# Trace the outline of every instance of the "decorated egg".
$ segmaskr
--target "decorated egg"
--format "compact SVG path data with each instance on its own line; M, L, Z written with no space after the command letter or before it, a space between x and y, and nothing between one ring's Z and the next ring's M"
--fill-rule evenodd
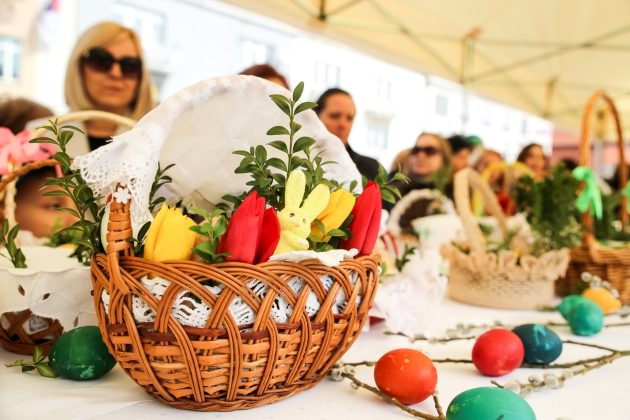
M599 332L603 328L604 320L604 313L600 307L591 300L583 298L583 300L576 303L570 312L568 318L568 322L572 332L577 335L584 336L591 336Z
M375 381L379 389L386 394L407 405L419 403L431 395L435 390L437 382L437 371L431 360L422 352L412 349L398 349L389 352L382 356L375 365L374 372Z
M579 295L569 295L563 299L561 303L558 308L560 313L565 320L569 320L568 319L569 314L576 303L586 298Z
M608 290L602 287L590 287L583 291L582 296L587 299L591 300L597 304L602 310L606 315L620 310L622 305L620 300L614 297L612 293Z
M472 351L472 360L476 368L483 374L487 376L500 376L511 372L519 367L523 362L525 350L522 342L518 335L511 331L504 329L492 329L478 337Z
M446 420L483 420L487 419L524 420L536 420L535 413L529 404L520 396L508 390L495 387L480 387L468 390L459 394L452 400L447 409L446 416Z
M562 351L562 341L559 336L545 325L537 324L525 324L515 327L512 331L520 338L523 343L525 351L524 359L527 363L534 364L549 364L558 358Z
M95 326L84 326L72 330L65 333L60 336L53 345L49 354L49 358L50 364L59 375L69 379L80 380L89 380L98 378L104 375L112 369L116 363L115 359L111 356L101 337L100 329Z

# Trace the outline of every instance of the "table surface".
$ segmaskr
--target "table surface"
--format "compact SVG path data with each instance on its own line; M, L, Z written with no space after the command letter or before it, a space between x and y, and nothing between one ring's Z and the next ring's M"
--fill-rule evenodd
M201 418L209 414L173 409L151 398L118 367L99 380L88 382L78 382L62 379L50 379L22 373L16 368L0 368L0 419L82 419ZM539 420L630 419L630 357L626 357L580 377L570 378L562 389L536 392L527 397ZM211 414L213 419L251 419L262 420L355 418L363 420L406 419L413 418L396 407L385 403L369 391L352 389L348 381L336 382L325 379L312 389L273 404L250 410ZM386 326L379 324L361 335L342 359L347 362L377 359L388 350L404 347L420 349L433 358L470 358L473 340L455 341L444 344L430 344L424 341L409 342L406 338L382 334ZM432 330L443 336L445 329L460 323L487 323L498 320L508 325L536 322L561 321L559 314L533 311L512 311L482 308L465 305L446 300L433 315L435 322ZM445 409L457 394L471 388L490 385L490 378L479 375L472 364L438 364L438 387L441 403ZM572 335L567 327L553 327L562 338L608 346L621 350L630 349L630 327L607 328L594 337L577 337ZM567 362L602 355L602 351L573 345L566 345L558 362ZM530 375L545 373L538 369L519 369L497 380L502 383L517 379L525 383ZM357 377L373 385L372 367L357 368ZM0 350L0 363L9 363L23 356ZM431 398L413 407L419 410L435 413ZM606 318L607 323L621 322L617 315Z

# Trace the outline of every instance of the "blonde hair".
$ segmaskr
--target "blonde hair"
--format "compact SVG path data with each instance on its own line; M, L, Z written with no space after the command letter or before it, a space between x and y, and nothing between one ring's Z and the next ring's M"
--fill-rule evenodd
M84 84L81 60L82 55L92 48L101 47L110 42L127 38L134 43L139 52L139 57L142 61L142 72L134 99L131 105L128 117L138 120L151 110L155 106L150 81L150 76L146 64L138 35L131 29L122 26L114 22L103 22L93 26L84 32L77 41L70 56L66 73L65 84L65 95L67 103L71 111L97 109L87 94Z

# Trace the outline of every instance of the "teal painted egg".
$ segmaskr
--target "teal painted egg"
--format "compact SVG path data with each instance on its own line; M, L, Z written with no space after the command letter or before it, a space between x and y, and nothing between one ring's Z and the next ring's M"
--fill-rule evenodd
M64 333L54 343L49 354L49 358L50 364L59 375L69 379L77 380L81 381L95 379L104 375L112 369L116 363L115 359L111 355L102 339L99 328L95 326L83 326Z
M558 310L564 319L568 321L569 314L577 302L583 301L585 298L579 295L571 295L564 298L559 306Z
M562 341L556 333L545 325L537 324L525 324L515 327L512 331L522 340L525 350L524 360L528 363L533 364L549 364L558 358L562 351Z
M582 336L591 336L600 332L603 327L604 321L604 314L601 308L594 302L588 299L584 299L584 301L577 302L569 313L568 320L571 330L574 334Z
M459 394L450 402L446 414L446 420L483 420L487 419L524 420L536 420L535 413L529 404L520 396L510 391L501 388L491 387L472 388Z

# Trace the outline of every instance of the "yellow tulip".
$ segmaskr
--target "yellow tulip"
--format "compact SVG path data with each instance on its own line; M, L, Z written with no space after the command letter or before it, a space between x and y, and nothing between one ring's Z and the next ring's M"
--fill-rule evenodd
M327 206L317 217L323 224L326 231L339 228L351 212L355 204L356 198L352 193L342 189L338 189L330 194L329 202ZM321 240L323 238L324 232L320 231L316 224L312 224L311 229L311 236L315 237ZM326 237L324 241L328 241L331 237Z
M192 252L196 237L196 233L189 229L196 224L194 221L181 213L181 209L170 208L166 205L163 205L151 224L147 234L144 249L144 258L153 261L178 260L187 260L191 258Z

